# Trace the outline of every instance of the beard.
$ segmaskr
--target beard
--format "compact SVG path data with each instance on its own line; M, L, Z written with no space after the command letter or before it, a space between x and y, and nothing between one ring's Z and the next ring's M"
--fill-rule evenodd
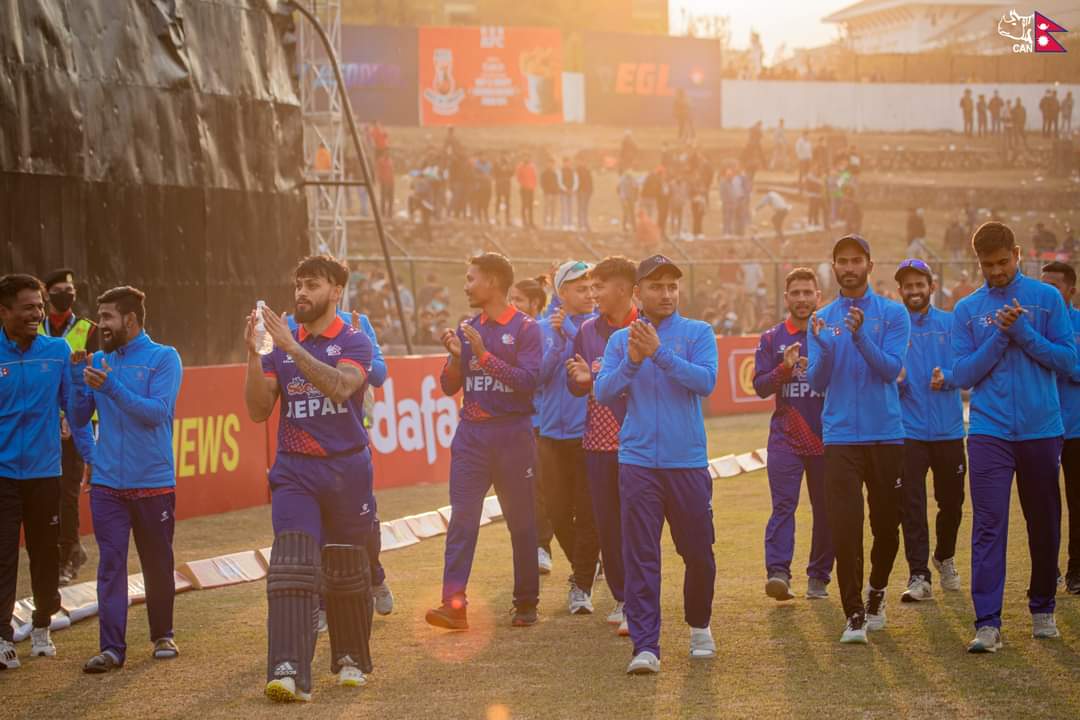
M791 316L795 319L800 321L808 319L813 313L815 309L812 305L791 305L788 309Z
M912 294L914 295L903 296L903 302L907 309L914 312L918 312L924 310L929 304L929 295L919 294Z
M111 353L124 346L129 341L129 334L126 327L121 327L118 329L107 329L108 335L107 337L104 331L101 338L102 342L102 349L107 353Z
M327 311L329 307L329 300L326 300L321 303L310 303L306 309L303 309L299 306L294 307L294 317L297 323L303 324L312 322L323 316Z
M836 278L839 286L843 288L853 288L860 287L867 284L868 272L859 273L849 272L838 273Z

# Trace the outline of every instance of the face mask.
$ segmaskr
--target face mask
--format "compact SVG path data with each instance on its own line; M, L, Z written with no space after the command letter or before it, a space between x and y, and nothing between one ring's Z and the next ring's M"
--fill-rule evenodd
M70 292L50 292L49 297L50 303L54 309L61 313L68 311L73 305L75 294Z

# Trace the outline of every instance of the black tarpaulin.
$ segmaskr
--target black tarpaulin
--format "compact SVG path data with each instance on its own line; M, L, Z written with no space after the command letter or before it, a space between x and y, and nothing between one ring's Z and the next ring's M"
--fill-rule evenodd
M136 285L148 293L148 330L160 341L177 346L187 366L241 359L242 317L259 297L278 309L291 299L290 270L308 248L306 204L302 186L302 119L295 85L292 17L270 12L268 0L0 0L0 272L44 272L65 265L77 270L82 307L92 309L92 297L118 284Z

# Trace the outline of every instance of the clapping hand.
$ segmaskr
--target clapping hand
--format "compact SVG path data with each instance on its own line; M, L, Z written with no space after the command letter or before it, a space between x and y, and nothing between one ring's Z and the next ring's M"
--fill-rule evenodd
M587 362L578 353L572 358L568 359L565 364L569 380L581 386L586 386L590 384L592 379L591 371Z
M460 359L461 351L461 341L456 332L451 328L445 328L441 336L441 342L453 358Z
M660 340L655 328L651 324L641 320L635 320L630 326L630 331L629 343L631 347L632 359L635 353L641 358L652 357L660 346Z
M807 362L806 358L800 356L801 343L796 342L784 348L783 357L783 366L789 370L792 370L798 367L805 369Z
M844 322L849 331L854 335L858 333L863 323L865 317L863 311L858 307L853 305L849 310Z
M280 348L287 353L297 344L292 332L289 328L285 313L279 315L264 306L262 313L263 321L266 331L272 339L276 347Z
M1028 312L1020 304L1018 300L1014 297L1012 306L1006 304L1001 309L997 311L995 318L995 323L1002 331L1006 331L1013 326L1022 314Z
M462 322L461 329L466 341L470 344L474 357L481 358L487 352L482 338L478 330L470 324Z

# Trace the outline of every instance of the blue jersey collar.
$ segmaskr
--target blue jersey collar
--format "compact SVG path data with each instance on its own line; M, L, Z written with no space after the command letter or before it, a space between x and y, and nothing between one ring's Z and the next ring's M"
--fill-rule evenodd
M136 337L130 340L123 346L117 349L117 354L124 355L133 352L149 344L151 339L143 329Z

